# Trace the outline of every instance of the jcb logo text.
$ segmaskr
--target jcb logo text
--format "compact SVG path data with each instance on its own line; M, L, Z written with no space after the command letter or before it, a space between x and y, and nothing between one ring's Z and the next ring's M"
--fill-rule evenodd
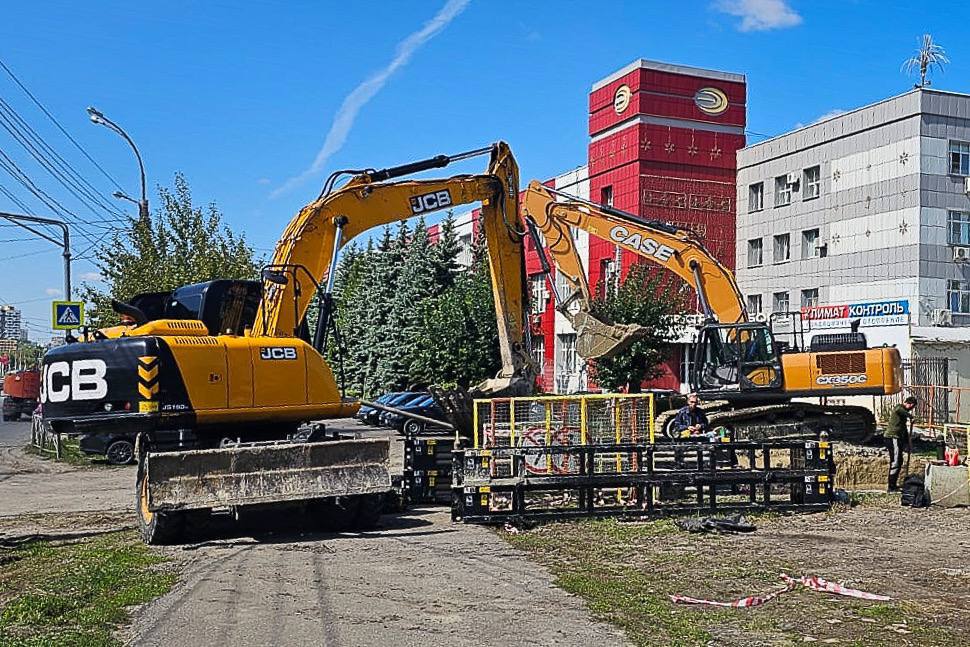
M260 349L260 358L264 360L297 360L297 353L296 348L290 347L264 347Z
M70 362L61 361L52 363L44 367L41 385L41 403L51 402L55 403L70 400L97 400L102 399L107 395L108 387L105 377L107 368L105 361L98 359L89 359Z
M432 211L452 205L452 200L448 189L435 192L410 198L410 203L413 215Z

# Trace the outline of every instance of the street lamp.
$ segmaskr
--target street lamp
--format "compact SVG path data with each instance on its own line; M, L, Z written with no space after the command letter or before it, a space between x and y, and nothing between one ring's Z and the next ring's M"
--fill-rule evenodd
M32 215L19 214L0 212L0 218L9 221L62 248L62 254L64 262L64 294L66 300L71 300L72 295L71 274L71 259L70 236L67 224L61 221ZM56 226L62 230L62 242L28 225L24 222Z
M119 126L94 107L88 107L87 112L92 123L105 126L119 135L130 145L136 157L139 166L141 185L141 200L137 201L120 191L113 193L114 197L127 200L138 205L139 211L139 216L146 219L149 217L148 202L146 188L146 178L143 164L141 156L136 146L133 141L125 131Z

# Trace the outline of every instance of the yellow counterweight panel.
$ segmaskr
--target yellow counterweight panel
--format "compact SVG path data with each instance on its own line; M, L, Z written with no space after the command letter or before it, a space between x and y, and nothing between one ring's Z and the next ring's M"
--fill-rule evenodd
M211 409L224 409L228 404L228 371L225 345L216 337L189 337L175 336L165 338L181 374L192 408L197 411Z
M332 371L322 356L308 348L306 355L306 370L308 389L308 403L339 403L341 399L339 389Z
M253 370L254 400L254 407L289 406L307 404L307 385L306 366L307 344L298 339L272 338L249 338L251 345L251 358Z
M901 361L898 349L891 346L867 349L824 352L789 353L782 355L783 371L786 392L798 393L811 392L820 396L840 396L877 391L886 394L897 393L901 387Z
M782 366L782 370L784 378L784 387L786 391L803 391L812 390L814 384L813 373L810 365L811 353L787 353L781 355Z
M226 347L228 366L228 408L245 408L254 406L254 393L252 345L252 339L245 337L238 337L224 336L219 338Z

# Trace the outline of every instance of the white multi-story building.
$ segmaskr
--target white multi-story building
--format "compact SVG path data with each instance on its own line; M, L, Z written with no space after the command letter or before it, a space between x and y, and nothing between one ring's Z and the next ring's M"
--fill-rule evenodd
M907 377L912 383L970 384L970 95L927 89L917 89L738 150L737 279L750 313L801 311L810 338L813 333L847 331L856 319L872 344L895 344L915 372Z
M0 305L0 339L16 340L20 340L24 338L24 330L22 324L22 316L20 310L11 305Z

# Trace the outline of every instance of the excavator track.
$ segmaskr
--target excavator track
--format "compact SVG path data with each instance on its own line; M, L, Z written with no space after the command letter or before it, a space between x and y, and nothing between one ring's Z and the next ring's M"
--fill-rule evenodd
M870 442L875 432L875 418L872 412L865 407L839 405L835 406L801 402L793 402L732 409L726 401L705 403L703 408L708 417L712 429L722 426L731 431L734 440L816 440L822 431L827 432L830 440L836 440L857 444ZM670 410L657 415L656 426L668 439L673 435L670 426L677 411Z

